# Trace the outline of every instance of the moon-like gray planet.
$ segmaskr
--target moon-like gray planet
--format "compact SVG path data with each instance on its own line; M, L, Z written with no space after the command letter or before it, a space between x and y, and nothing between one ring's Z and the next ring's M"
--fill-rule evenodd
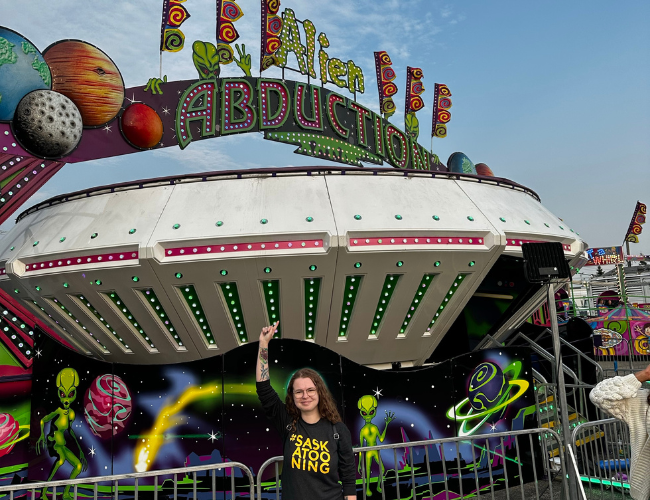
M65 96L52 90L37 90L29 93L22 98L16 109L13 121L14 132L22 147L31 153L42 158L56 159L67 155L73 151L81 139L83 126L81 114L75 104Z

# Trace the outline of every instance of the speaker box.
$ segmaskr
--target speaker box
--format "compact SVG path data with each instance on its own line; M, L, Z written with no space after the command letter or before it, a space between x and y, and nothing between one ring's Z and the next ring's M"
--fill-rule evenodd
M547 282L552 280L569 278L571 274L569 265L565 257L562 244L558 242L544 242L542 243L523 243L522 248L526 278L531 282Z

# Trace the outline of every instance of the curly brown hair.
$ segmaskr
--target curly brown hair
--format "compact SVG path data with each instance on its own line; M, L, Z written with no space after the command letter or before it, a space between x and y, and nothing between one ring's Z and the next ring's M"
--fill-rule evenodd
M333 424L335 424L342 421L335 401L322 378L316 371L308 368L303 368L294 373L289 383L285 400L286 409L292 418L292 430L296 430L296 423L300 415L300 411L296 406L294 401L293 390L294 381L299 378L308 378L312 380L317 390L319 399L318 408L320 415L325 418Z

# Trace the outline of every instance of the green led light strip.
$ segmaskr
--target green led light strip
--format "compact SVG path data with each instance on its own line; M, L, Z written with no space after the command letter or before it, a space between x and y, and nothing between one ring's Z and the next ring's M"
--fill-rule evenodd
M402 323L399 336L404 336L407 328L413 318L427 291L435 276L434 274L424 274L416 292L410 304L406 315Z
M596 478L592 478L581 476L580 479L584 482L588 482L596 484L601 484L607 486L614 486L620 488L630 489L630 484L624 483L618 481L614 481Z
M451 286L437 310L427 329L427 333L430 332L436 322L451 299L453 295L457 292L458 288L468 274L459 274Z
M112 292L104 294L119 310L124 317L138 332L144 341L153 349L155 349L155 345L148 335L147 335L129 310L124 303L120 298L114 290Z
M126 343L108 323L99 313L93 305L82 295L77 295L76 297L97 319L113 336L113 338L121 344L127 352L132 352L129 347Z
M89 331L69 310L55 298L47 299L54 302L54 306L61 309L71 320L77 324L85 331L100 345L102 349L105 353L110 354L110 352L102 342L94 336L94 334Z
M32 359L33 355L31 347L24 339L21 335L17 334L14 328L10 326L12 322L22 330L27 331L29 336L33 337L34 331L28 329L26 324L22 322L18 323L18 318L14 316L11 317L11 323L9 320L9 311L5 310L3 312L4 317L0 316L0 326L12 343L22 354L27 360Z
M271 325L277 321L280 321L280 284L279 280L270 280L268 281L262 281L262 286L267 312L267 316ZM280 324L274 334L273 338L281 338L281 332L282 324Z
M346 337L354 306L363 277L363 275L352 275L350 276L346 276L345 286L343 296L343 300L339 330L339 337Z
M219 285L221 289L230 315L232 322L236 329L240 343L245 343L248 341L246 328L243 317L243 313L237 287L236 283L232 282L225 283L220 283Z
M171 340L184 350L183 344L175 328L171 322L167 314L152 288L138 290L144 298L147 305L151 310L156 318L162 323L164 328L169 334Z
M316 323L322 278L304 278L304 296L305 328L305 339L313 339L315 334Z
M193 285L176 286L181 293L191 313L193 318L202 334L209 347L217 347L203 308L198 297L198 295Z
M370 333L368 338L376 338L384 316L391 300L397 284L402 275L396 274L388 274L385 279L377 305L373 318L373 323L370 329Z

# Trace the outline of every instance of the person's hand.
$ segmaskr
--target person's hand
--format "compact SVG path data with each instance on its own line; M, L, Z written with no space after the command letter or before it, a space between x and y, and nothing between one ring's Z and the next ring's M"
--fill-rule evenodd
M260 345L263 347L267 347L270 341L273 337L279 324L278 320L274 325L263 327L259 339Z
M648 365L645 369L635 373L636 378L642 383L650 380L650 365Z

